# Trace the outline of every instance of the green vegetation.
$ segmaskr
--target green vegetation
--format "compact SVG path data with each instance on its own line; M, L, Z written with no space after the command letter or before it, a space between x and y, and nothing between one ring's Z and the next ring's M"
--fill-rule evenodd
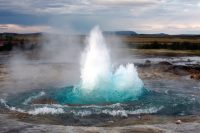
M187 35L173 35L175 36L169 35L160 35L162 36L156 35L137 35L139 36L123 37L122 40L126 43L127 43L130 48L147 49L163 49L180 50L200 50L200 36L196 35L197 36Z
M195 55L200 56L200 50L178 50L162 49L130 49L130 52L134 52L135 54L139 53L137 54L151 55L155 55L162 56L160 55L167 56L173 56L186 55L190 56Z
M39 43L40 42L42 37L40 33L32 34L23 34L7 33L3 33L1 34L0 35L0 51L11 51L13 49L30 50L31 50L37 47Z
M126 44L132 49L159 49L178 50L192 50L194 53L194 50L200 50L200 35L146 35L136 34L138 35L124 36L119 36L125 44ZM21 34L7 33L4 33L0 34L0 51L9 51L13 49L31 50L40 47L40 43L41 43L43 38L41 33L29 34ZM83 42L85 36L79 36ZM107 38L111 38L114 36L110 35L106 35Z
M135 43L129 44L128 45L129 47L141 49L164 49L179 50L200 50L200 44L197 44L189 42L179 42L165 43L161 43L157 41L153 41L155 42L140 44Z

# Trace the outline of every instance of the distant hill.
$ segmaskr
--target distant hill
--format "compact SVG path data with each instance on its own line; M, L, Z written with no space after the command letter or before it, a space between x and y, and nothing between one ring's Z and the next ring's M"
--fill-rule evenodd
M127 44L130 48L145 49L164 49L183 50L200 50L200 35L185 34L181 35L170 35L162 33L152 34L139 34L133 31L109 31L105 32L102 32L108 37L111 35L119 36L122 41ZM0 51L9 51L13 49L31 50L33 49L40 48L41 46L41 42L48 41L46 38L43 38L42 33L19 34L14 33L0 33ZM74 35L80 37L80 41L84 42L86 35ZM63 35L59 35L55 34L56 38Z
M138 35L136 32L132 31L107 31L103 32L103 34L110 35L114 35L127 36L131 36Z
M102 33L104 33L104 34L108 35L112 35L127 36L134 36L138 35L151 36L168 36L168 34L162 33L148 34L140 34L134 31L106 31Z
M43 34L39 32L37 33L10 33L4 32L6 33L0 33L0 35L9 36L15 36L20 35L33 36L39 36Z
M150 34L146 33L138 33L134 31L104 31L103 34L108 35L112 35L127 36L172 36L176 37L174 36L179 37L200 37L200 34L178 34L172 35L164 33L153 33L155 34L149 33ZM36 33L11 33L3 32L5 33L0 33L0 36L41 36L43 34L49 34L47 33L38 32ZM83 34L79 34L84 36L86 35Z

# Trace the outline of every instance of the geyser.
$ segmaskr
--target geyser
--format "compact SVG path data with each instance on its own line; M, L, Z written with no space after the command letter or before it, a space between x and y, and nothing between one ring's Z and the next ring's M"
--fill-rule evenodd
M150 80L152 85L156 88L161 88L161 90L157 92L152 90L147 91L144 89L142 80L138 76L137 71L133 64L121 65L113 67L107 46L99 27L95 27L91 32L88 40L88 44L82 56L81 65L81 80L79 84L75 86L49 88L43 89L42 87L21 93L10 94L4 99L0 99L0 109L4 112L10 111L14 112L33 115L39 115L36 117L30 117L30 121L34 118L34 122L38 118L41 119L57 121L63 120L63 124L76 125L94 125L94 123L98 125L106 121L117 120L119 116L128 117L132 115L152 114L163 115L191 115L195 114L199 115L200 105L199 98L194 95L188 94L179 90L184 86L179 84L181 80L179 82L170 80ZM50 115L57 114L53 117L47 117ZM185 90L188 86L186 84ZM71 75L66 75L70 77ZM26 119L28 119L27 115Z
M91 32L88 41L88 45L85 50L82 56L81 67L81 81L79 85L74 87L72 91L66 93L66 97L65 102L71 104L88 104L105 103L126 102L138 99L138 97L142 94L143 90L143 82L139 77L136 69L134 64L121 65L115 70L112 66L108 48L99 27L95 27Z

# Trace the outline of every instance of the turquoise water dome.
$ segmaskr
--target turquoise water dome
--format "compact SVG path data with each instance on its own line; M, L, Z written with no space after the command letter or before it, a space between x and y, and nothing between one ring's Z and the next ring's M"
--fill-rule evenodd
M81 81L79 85L65 89L65 92L60 92L61 97L65 97L63 99L64 103L69 104L88 104L107 103L126 102L134 100L137 100L144 90L142 81L139 77L136 69L134 65L135 64L120 65L117 69L113 69L111 63L109 51L107 47L106 43L102 34L99 27L95 27L91 32L88 41L88 45L82 55L81 66Z

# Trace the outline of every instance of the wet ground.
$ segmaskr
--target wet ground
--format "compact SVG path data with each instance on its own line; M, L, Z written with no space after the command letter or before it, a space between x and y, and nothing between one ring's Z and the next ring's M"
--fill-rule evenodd
M183 110L190 110L190 113L184 112L175 115L167 114L167 109L164 114L151 113L148 109L147 113L138 111L138 113L133 115L123 115L119 112L120 115L108 115L103 116L102 120L98 117L93 116L88 118L87 116L77 117L77 119L72 119L66 116L59 116L59 114L51 115L35 115L33 111L32 114L28 114L16 109L9 109L1 106L0 113L0 132L134 132L171 132L198 132L200 128L200 123L199 114L200 108L194 104L188 108L183 108ZM200 55L189 55L185 54L177 55L159 55L161 56L153 55L149 56L146 54L137 54L122 59L118 62L123 63L134 62L138 69L139 74L145 85L145 87L154 92L165 95L176 94L172 96L188 98L187 102L192 101L199 104L200 86L199 77L200 71ZM12 55L3 52L0 56L0 95L2 100L12 95L20 94L23 92L27 92L34 89L40 89L45 90L51 87L61 87L77 83L79 77L78 64L54 62L50 61L34 60L29 61L20 59L19 62L10 62L10 58L12 61ZM35 104L56 104L56 101L49 99L34 100ZM97 126L92 128L82 127L75 127L80 125L85 126ZM69 122L73 123L74 126L70 126ZM177 120L180 120L181 122L177 124ZM67 126L58 126L56 125L69 125ZM70 77L73 72L74 76ZM161 101L162 97L160 97Z
M13 118L11 118L6 115L0 114L0 132L5 133L25 133L29 132L32 133L38 132L36 133L45 133L43 132L53 133L57 132L58 133L81 133L105 133L109 132L120 133L126 133L130 132L139 133L199 133L200 127L199 120L194 120L196 119L200 119L195 117L196 118L188 122L188 120L192 119L189 117L184 119L186 120L185 122L183 118L183 122L179 124L175 123L175 119L177 120L179 118L175 118L171 120L169 120L165 123L159 120L159 124L144 122L145 123L136 124L134 123L135 119L127 119L123 121L118 121L118 123L110 122L110 125L109 125L102 127L90 127L70 126L64 126L52 124L51 125L47 124L42 124L26 122L22 122ZM151 116L148 117L143 120L147 121L151 120L152 122ZM156 119L153 116L153 120Z

